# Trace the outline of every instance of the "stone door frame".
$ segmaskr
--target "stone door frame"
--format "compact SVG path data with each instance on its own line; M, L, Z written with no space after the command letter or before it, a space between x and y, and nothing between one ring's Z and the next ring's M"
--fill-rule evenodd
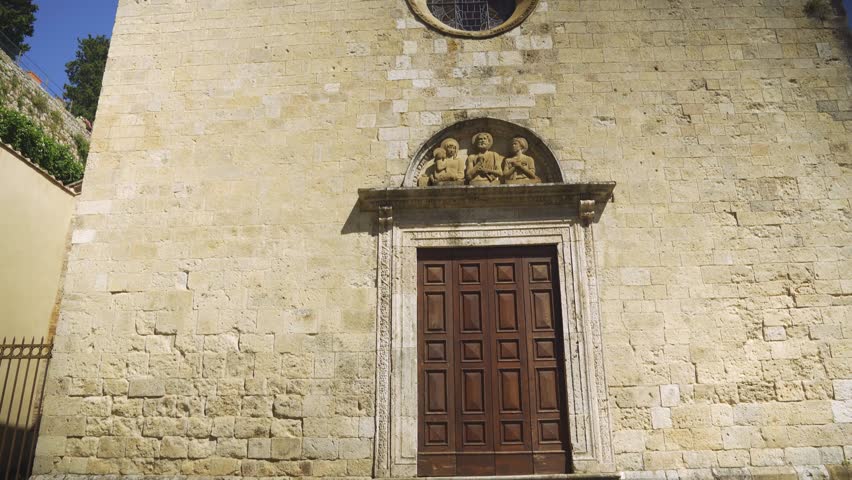
M411 223L394 221L392 206L379 208L377 280L377 339L376 418L374 476L380 478L415 477L417 464L417 248L427 248L556 245L560 278L566 381L564 387L567 400L573 467L578 472L614 471L610 419L602 350L600 313L594 258L594 242L592 228L570 220L551 221L427 225L418 224L413 214Z

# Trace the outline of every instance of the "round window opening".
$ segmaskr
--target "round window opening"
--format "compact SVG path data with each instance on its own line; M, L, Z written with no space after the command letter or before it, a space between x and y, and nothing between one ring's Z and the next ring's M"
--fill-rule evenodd
M516 27L528 17L534 10L540 0L406 0L412 10L422 21L440 32L454 36L472 38L489 38L506 32Z
M451 28L469 32L477 32L495 29L508 21L512 16L517 8L516 0L427 0L427 6L430 12L437 20Z

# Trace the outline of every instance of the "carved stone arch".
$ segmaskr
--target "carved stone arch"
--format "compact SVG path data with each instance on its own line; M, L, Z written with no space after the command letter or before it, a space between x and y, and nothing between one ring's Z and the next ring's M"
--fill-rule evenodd
M432 165L432 157L434 149L440 146L443 141L448 138L453 138L458 141L460 149L459 155L464 159L471 148L473 136L481 132L489 132L493 137L494 143L490 149L505 157L511 156L510 146L513 138L517 136L525 138L528 143L528 150L524 153L535 160L536 173L543 183L564 183L564 177L560 166L553 152L540 137L527 128L504 120L484 117L460 121L441 130L428 139L419 149L414 156L406 172L402 187L418 187L418 180L424 171Z

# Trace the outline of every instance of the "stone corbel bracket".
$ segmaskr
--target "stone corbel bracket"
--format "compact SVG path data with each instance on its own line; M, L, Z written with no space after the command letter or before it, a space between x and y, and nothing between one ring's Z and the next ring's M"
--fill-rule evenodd
M560 211L566 216L577 218L584 226L588 226L598 218L607 202L612 199L615 182L600 182L596 183L560 183L484 186L455 185L451 186L385 188L359 189L359 205L362 211L377 211L380 228L388 228L392 223L394 210L410 210L427 209L432 210L470 208L533 207L546 207L559 206L568 207Z
M383 204L377 208L378 214L378 223L381 230L385 230L391 228L393 224L393 206L390 204Z

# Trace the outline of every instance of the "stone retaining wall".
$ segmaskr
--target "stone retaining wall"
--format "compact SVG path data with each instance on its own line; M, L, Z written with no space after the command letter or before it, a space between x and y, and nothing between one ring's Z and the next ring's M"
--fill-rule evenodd
M49 135L61 144L68 146L73 154L79 158L74 137L78 135L88 142L90 135L84 122L67 111L62 100L54 97L48 93L25 72L12 61L4 52L0 51L0 106L19 111L35 122Z

